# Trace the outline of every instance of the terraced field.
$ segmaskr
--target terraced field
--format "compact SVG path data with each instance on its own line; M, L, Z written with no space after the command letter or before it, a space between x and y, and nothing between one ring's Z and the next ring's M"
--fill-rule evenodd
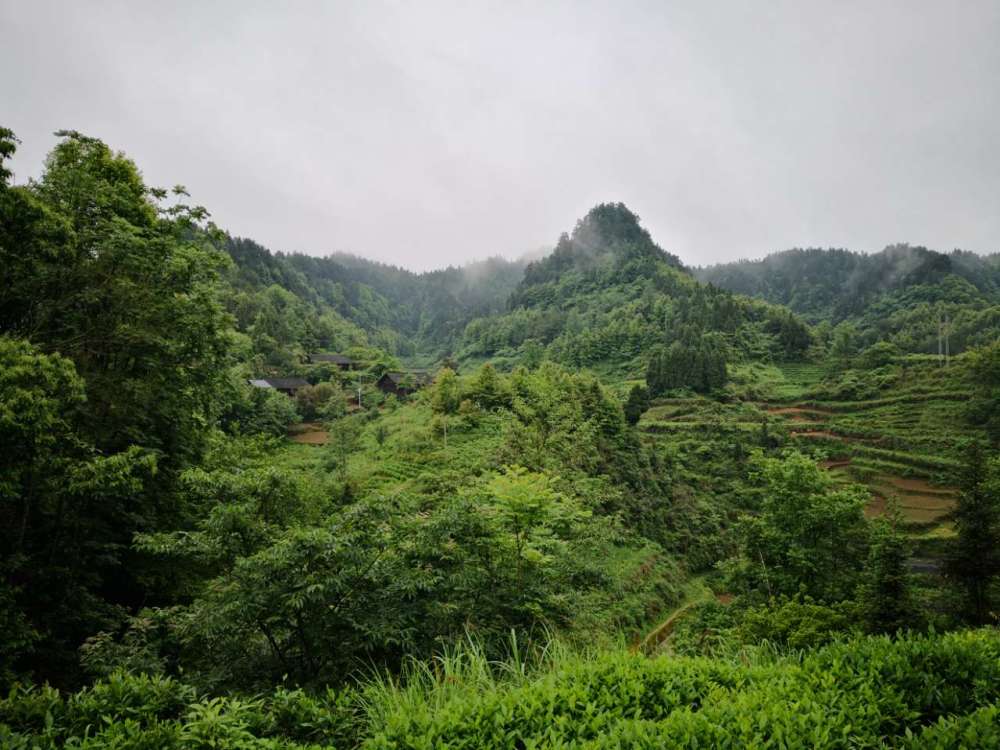
M642 417L639 427L653 440L658 436L694 439L716 433L782 435L801 450L812 455L840 482L866 484L872 492L867 514L872 517L884 514L890 502L894 502L915 539L945 539L953 533L948 517L958 496L956 481L972 431L963 415L963 405L970 395L958 371L949 371L930 364L902 369L897 381L886 382L875 397L863 400L834 399L820 384L822 373L815 365L794 364L753 368L751 374L760 377L762 385L746 388L747 392L759 395L751 400L721 403L702 398L659 399Z
M906 381L885 388L878 398L851 401L835 400L806 392L799 400L774 399L759 406L780 423L794 443L824 460L820 463L840 481L867 484L873 496L866 513L871 517L884 514L890 502L894 502L915 538L946 538L954 533L948 518L958 494L955 482L972 432L962 413L962 404L970 396L959 377L941 368L927 366L906 372Z

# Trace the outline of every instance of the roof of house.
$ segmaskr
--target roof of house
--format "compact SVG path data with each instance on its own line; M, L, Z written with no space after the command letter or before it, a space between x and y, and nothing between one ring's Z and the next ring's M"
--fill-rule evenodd
M407 381L408 379L418 385L422 385L428 383L431 379L429 373L418 371L406 372L392 371L387 371L382 377L387 378L394 384L398 386Z
M295 389L310 385L305 379L294 377L289 378L278 378L252 379L248 382L253 386L260 388L289 389Z
M310 355L310 359L315 362L326 362L345 365L354 364L356 361L342 354L315 353Z

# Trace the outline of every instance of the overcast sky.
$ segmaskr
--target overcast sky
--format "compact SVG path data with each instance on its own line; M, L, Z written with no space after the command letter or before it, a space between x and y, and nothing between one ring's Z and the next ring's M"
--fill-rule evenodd
M0 120L23 140L14 165L18 182L37 175L57 129L78 129L128 153L153 185L184 184L222 227L275 249L321 254L342 250L420 270L497 254L513 257L551 244L597 201L623 201L639 214L657 242L692 265L755 256L795 246L837 246L870 251L901 240L938 249L1000 250L1000 2L994 0L659 2L247 2L63 2L0 0Z

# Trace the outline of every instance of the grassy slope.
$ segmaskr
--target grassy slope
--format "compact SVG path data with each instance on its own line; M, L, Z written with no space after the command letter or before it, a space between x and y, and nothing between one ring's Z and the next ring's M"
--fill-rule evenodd
M434 429L431 409L420 396L391 410L383 410L378 419L365 425L343 468L339 460L337 425L330 432L331 442L324 447L288 441L279 460L294 469L331 482L346 481L355 497L376 496L391 498L410 495L431 498L437 493L454 493L475 482L482 474L502 468L503 422L498 414L483 414L470 422L452 416L446 446L443 435ZM582 637L614 641L622 628L629 634L643 632L676 602L683 574L678 564L658 547L637 539L621 540L600 551L607 579L604 585L586 596L586 605L574 624L574 632Z

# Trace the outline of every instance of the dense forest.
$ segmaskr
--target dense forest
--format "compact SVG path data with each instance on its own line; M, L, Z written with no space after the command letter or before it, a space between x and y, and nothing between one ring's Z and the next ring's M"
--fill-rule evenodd
M1000 740L1000 260L899 245L871 257L846 251L792 250L765 260L692 270L657 245L635 214L620 202L596 205L539 260L511 262L498 258L421 274L351 256L275 252L218 228L182 187L153 188L127 156L80 132L61 131L38 179L15 185L5 165L19 145L13 132L0 130L0 745L13 748L996 747Z
M956 249L950 255L903 243L870 255L838 249L796 249L778 253L757 261L743 261L697 269L698 279L730 291L761 298L790 308L810 322L822 326L821 335L838 337L842 343L861 348L884 340L907 352L936 353L940 328L945 325L952 353L995 341L1000 333L1000 253L985 257Z

